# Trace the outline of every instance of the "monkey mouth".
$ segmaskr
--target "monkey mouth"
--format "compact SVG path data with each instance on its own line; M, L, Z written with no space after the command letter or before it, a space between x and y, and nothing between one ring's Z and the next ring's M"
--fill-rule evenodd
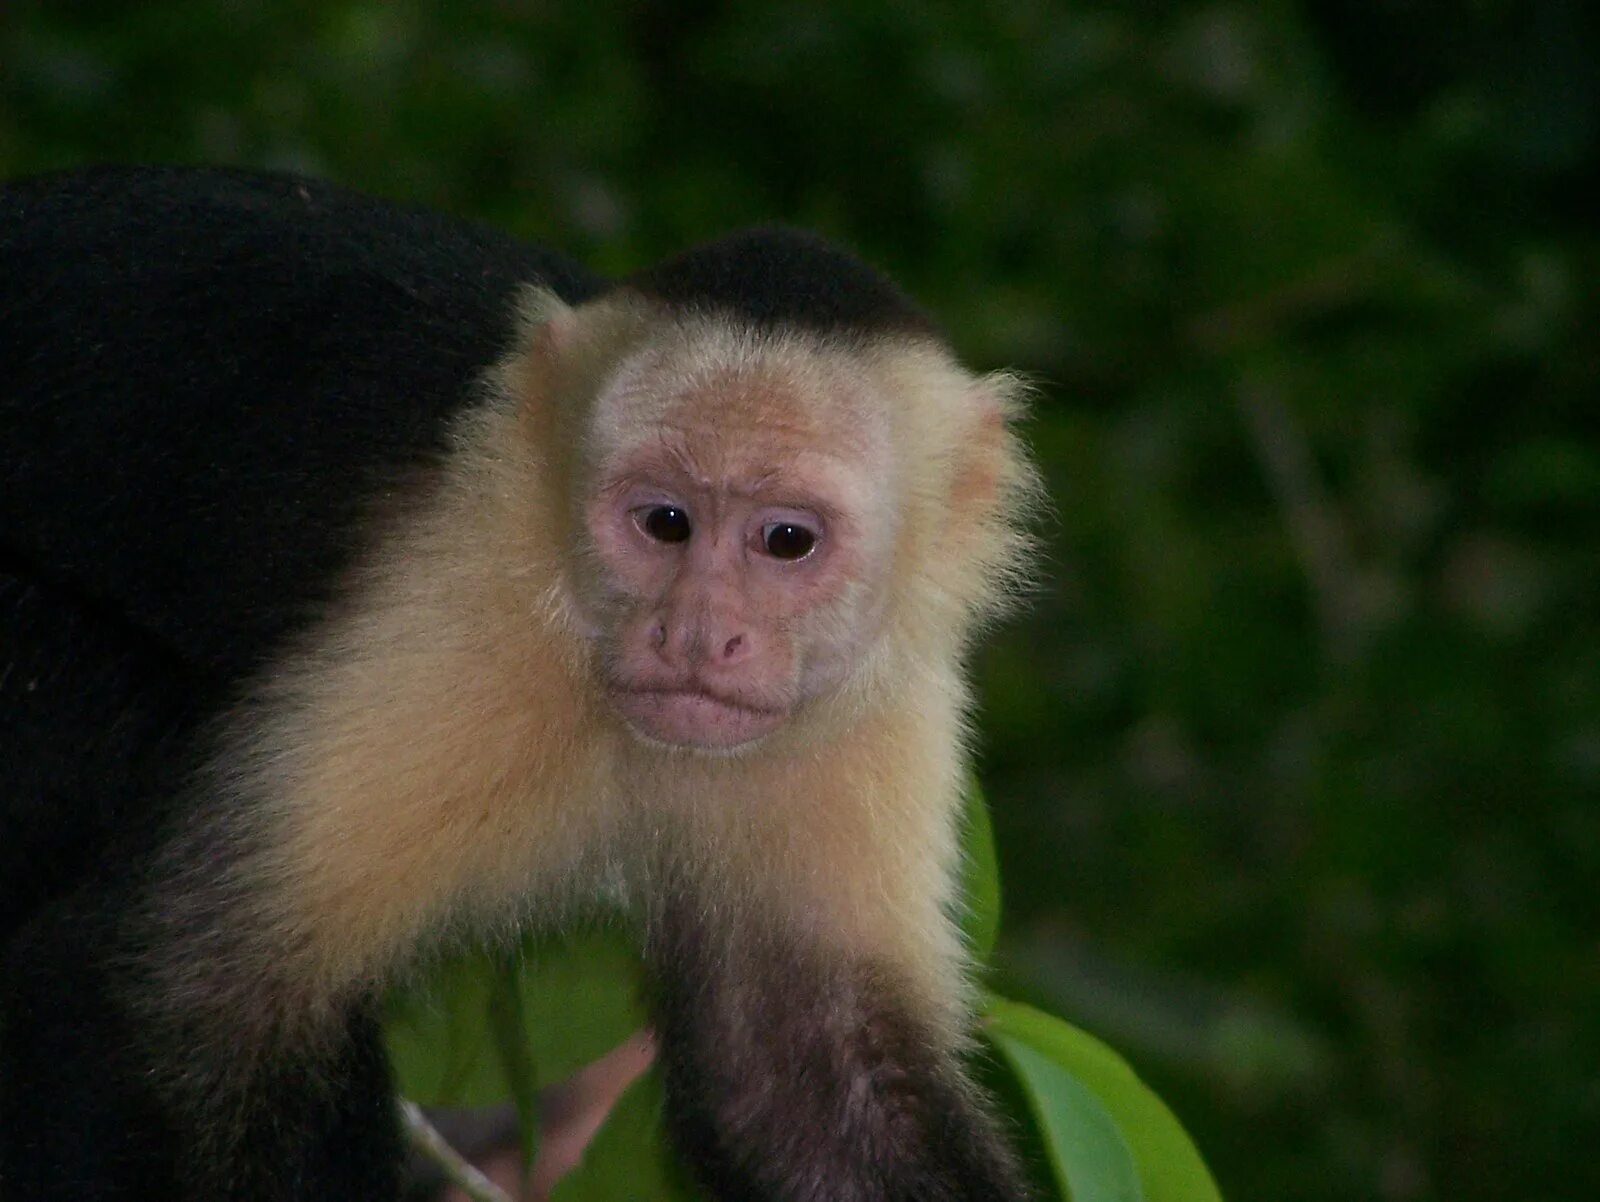
M674 687L632 687L618 685L611 690L612 702L630 727L648 741L674 746L726 752L753 742L776 730L788 716L788 708L759 705L694 685Z

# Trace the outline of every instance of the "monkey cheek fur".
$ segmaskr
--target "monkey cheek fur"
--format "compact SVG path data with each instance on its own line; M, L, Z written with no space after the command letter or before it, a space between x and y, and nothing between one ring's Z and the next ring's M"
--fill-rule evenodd
M748 707L695 689L668 690L619 688L610 691L610 701L632 731L647 741L663 745L717 752L728 752L749 745L772 733L788 719L786 710Z

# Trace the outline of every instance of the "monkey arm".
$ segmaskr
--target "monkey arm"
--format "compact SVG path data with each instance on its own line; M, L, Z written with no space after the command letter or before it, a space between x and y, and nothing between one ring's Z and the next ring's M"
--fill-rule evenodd
M961 942L950 916L959 850L956 834L965 772L960 723L963 696L953 677L922 679L898 677L919 703L852 712L822 740L828 753L816 756L808 742L775 747L762 757L678 761L686 780L630 778L641 796L650 796L652 869L641 875L659 1052L676 1139L714 1198L791 1202L994 1202L1026 1198L1021 1174L981 1092L968 1079L962 1063L969 1013Z
M919 1019L907 983L885 966L842 956L796 930L742 928L733 932L714 929L706 907L682 898L669 906L656 925L649 953L657 976L656 1016L671 1119L680 1144L716 1198L889 1202L1021 1199L1026 1194L1010 1155L951 1050L931 1024Z

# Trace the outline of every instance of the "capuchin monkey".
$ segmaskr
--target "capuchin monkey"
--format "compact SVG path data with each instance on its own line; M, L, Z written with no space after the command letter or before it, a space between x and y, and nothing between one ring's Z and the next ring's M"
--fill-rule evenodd
M640 931L674 1137L702 1187L715 1199L931 1201L1022 1198L1021 1175L961 1062L971 1016L954 890L970 696L962 665L975 631L1017 592L1034 475L1012 431L1020 390L1010 376L970 374L901 291L852 257L809 235L770 229L731 236L616 283L484 229L288 177L208 170L101 168L0 188L0 1195L6 1199L377 1199L395 1196L402 1150L375 999L417 957L473 933L498 937L620 908Z

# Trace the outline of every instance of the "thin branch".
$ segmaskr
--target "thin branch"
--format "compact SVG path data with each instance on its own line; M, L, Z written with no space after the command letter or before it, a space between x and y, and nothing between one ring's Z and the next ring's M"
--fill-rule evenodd
M513 1202L512 1197L456 1152L431 1123L416 1104L406 1099L400 1099L400 1109L407 1137L412 1146L438 1166L449 1181L461 1189L475 1202Z

